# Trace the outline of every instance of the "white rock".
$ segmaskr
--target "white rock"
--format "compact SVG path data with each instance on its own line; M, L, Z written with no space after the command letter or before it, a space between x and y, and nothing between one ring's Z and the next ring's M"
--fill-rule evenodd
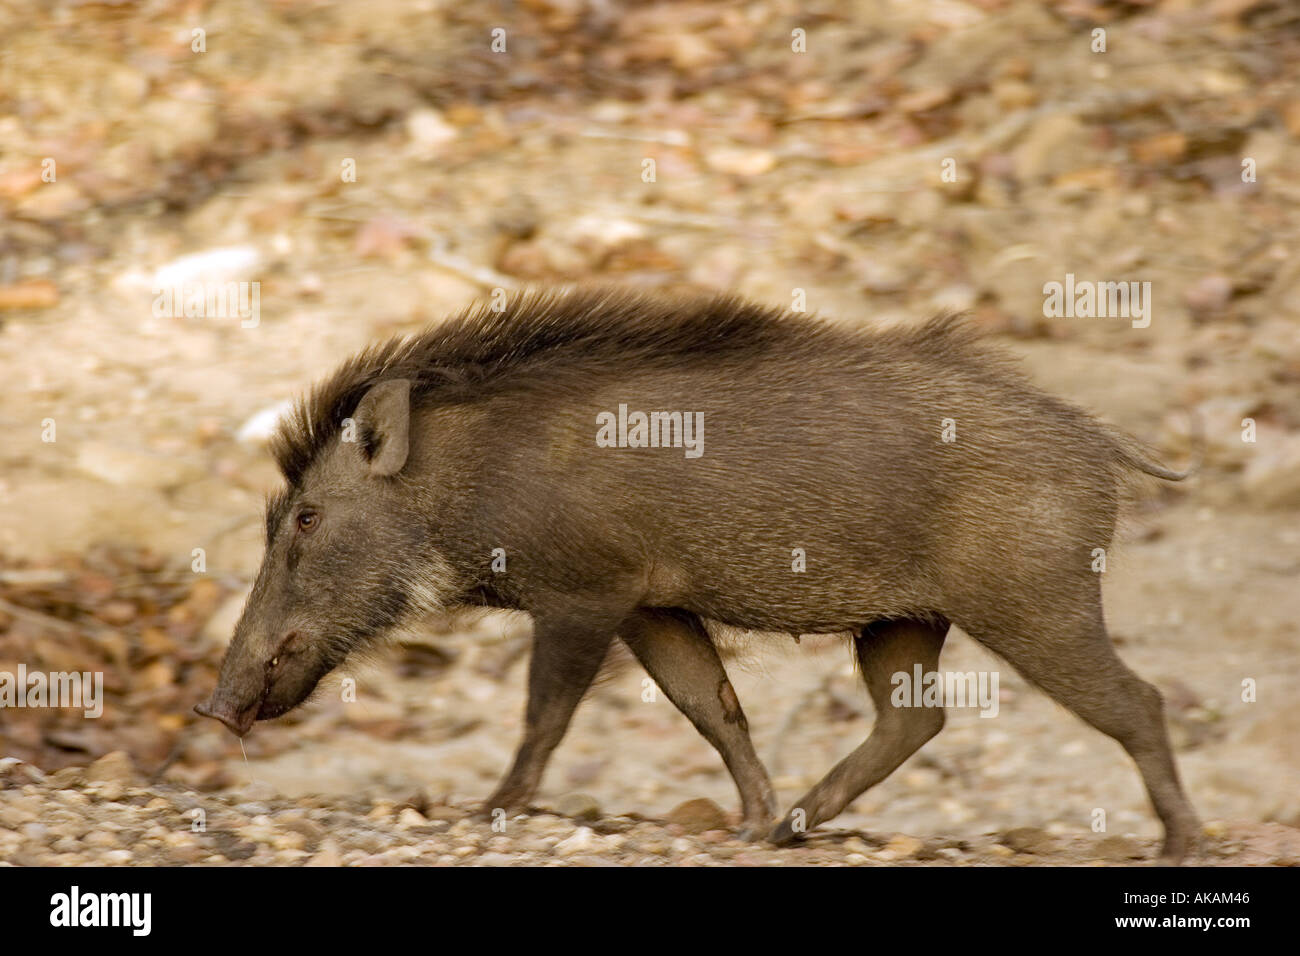
M410 807L405 807L398 816L397 822L398 828L407 829L424 826L428 823L427 819L418 811Z
M236 434L237 441L254 446L264 446L275 433L281 420L292 410L294 404L292 400L285 400L277 404L260 410L254 414L241 425Z
M405 126L413 153L422 158L432 158L438 155L446 144L456 139L458 135L456 127L446 121L442 114L434 109L425 108L412 111L406 118Z
M578 827L572 835L556 844L554 848L554 853L559 856L568 857L591 850L595 843L595 835L591 829L586 827Z
M242 281L250 279L263 260L257 247L247 245L217 248L187 255L171 261L158 269L153 276L153 287L173 288L182 287L191 282L219 282Z

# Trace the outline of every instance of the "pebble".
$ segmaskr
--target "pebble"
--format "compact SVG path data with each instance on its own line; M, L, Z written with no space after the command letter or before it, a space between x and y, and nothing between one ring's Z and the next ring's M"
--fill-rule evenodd
M117 803L125 796L125 788L120 782L114 781L108 781L98 786L94 791L95 795L100 799L106 802Z
M1010 830L1002 835L1001 843L1017 852L1030 854L1048 852L1053 848L1054 842L1051 836L1044 830L1038 827L1022 827Z
M1114 862L1121 862L1144 857L1146 852L1137 841L1130 837L1119 835L1106 836L1098 842L1093 850L1093 856L1098 859Z
M602 816L600 804L594 797L584 793L569 793L561 797L556 804L556 810L560 815L581 821L594 822Z
M892 838L878 854L881 859L888 860L899 860L913 858L922 850L924 842L914 837L900 834Z
M594 832L589 828L579 826L571 836L557 843L554 848L554 853L561 857L571 856L589 850L594 844Z
M425 826L428 821L419 811L408 807L401 810L397 818L397 826L403 829L409 829Z
M681 803L670 812L667 819L669 823L677 825L690 834L700 834L710 830L725 828L727 823L726 813L714 802L706 798L697 798Z
M313 867L336 867L342 865L342 860L337 846L333 839L326 839L321 848L315 855L311 857L305 865Z

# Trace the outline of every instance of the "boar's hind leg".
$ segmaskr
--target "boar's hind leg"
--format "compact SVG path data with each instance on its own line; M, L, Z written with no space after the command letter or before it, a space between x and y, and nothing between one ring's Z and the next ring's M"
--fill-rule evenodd
M1116 655L1102 620L1099 593L1075 619L1058 616L1032 627L966 627L967 631L984 645L1010 662L1025 678L1090 725L1118 741L1134 760L1143 778L1150 799L1165 828L1164 857L1177 862L1199 842L1200 825L1180 783L1163 716L1163 701L1159 690L1136 675Z
M944 722L942 707L896 707L891 703L892 675L901 672L911 675L918 663L925 673L936 671L940 652L949 626L947 621L926 622L907 619L874 623L855 638L855 651L875 709L875 723L868 739L840 763L799 800L770 836L771 843L784 844L794 840L797 835L837 815L863 792L885 778L942 729Z
M559 617L537 616L531 657L524 734L511 769L480 812L489 816L497 809L511 810L524 807L536 792L550 756L564 735L574 712L600 669L615 633L616 621L604 621L597 617L564 615Z
M712 640L695 614L676 610L646 610L635 613L618 632L656 684L719 753L735 781L742 803L744 837L764 837L776 812L775 798L766 770L757 757L749 735L747 721Z

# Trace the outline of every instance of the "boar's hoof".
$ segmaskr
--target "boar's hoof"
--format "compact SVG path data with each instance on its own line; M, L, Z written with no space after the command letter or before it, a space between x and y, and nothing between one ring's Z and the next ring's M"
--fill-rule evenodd
M769 839L769 835L772 830L772 824L770 820L761 820L763 821L743 822L736 834L737 839L747 842L762 842Z
M769 833L767 841L777 846L786 846L803 839L803 833L795 830L792 817L787 816Z
M1161 851L1159 862L1168 865L1175 865L1183 863L1188 856L1198 857L1202 849L1199 839L1181 834L1171 834L1166 837Z

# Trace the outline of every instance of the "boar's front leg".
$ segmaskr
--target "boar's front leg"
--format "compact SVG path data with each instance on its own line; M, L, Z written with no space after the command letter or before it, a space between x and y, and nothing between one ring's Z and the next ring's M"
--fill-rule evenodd
M779 846L834 816L866 790L885 778L941 730L945 721L941 707L894 707L890 698L894 673L910 674L919 662L924 673L935 672L949 625L947 621L931 622L901 620L875 623L855 638L856 654L876 712L873 730L866 741L837 765L797 803L769 837Z
M497 809L510 810L523 808L536 792L550 756L565 734L573 713L601 667L622 614L615 617L571 611L559 614L536 614L523 738L511 769L481 810L485 816Z
M677 610L645 610L635 613L618 632L656 684L719 753L732 776L741 797L744 839L765 836L776 813L775 799L768 775L756 754L749 735L747 721L713 643L696 614Z

